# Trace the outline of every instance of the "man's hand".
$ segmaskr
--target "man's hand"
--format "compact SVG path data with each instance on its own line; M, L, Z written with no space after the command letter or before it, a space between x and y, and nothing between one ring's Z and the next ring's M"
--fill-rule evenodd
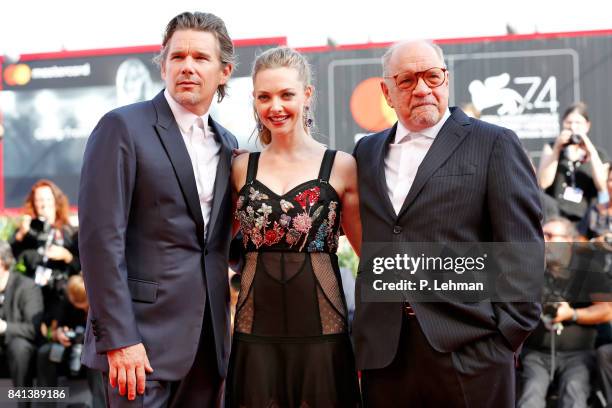
M72 262L73 258L72 254L69 250L64 247L56 245L51 245L48 249L46 253L47 257L52 260L63 261L68 264L68 263Z
M135 400L137 391L140 395L144 394L146 375L152 373L153 369L150 365L143 343L138 344L114 350L108 351L107 355L109 366L109 379L110 385L114 388L119 386L119 395L125 396L127 387L127 396L128 400Z
M553 321L555 323L563 322L564 321L571 320L573 316L574 310L569 304L568 302L561 302L558 309L557 310L557 315Z
M70 339L64 334L70 329L67 327L63 327L61 328L57 328L55 334L55 340L59 343L65 347L70 347L71 343Z

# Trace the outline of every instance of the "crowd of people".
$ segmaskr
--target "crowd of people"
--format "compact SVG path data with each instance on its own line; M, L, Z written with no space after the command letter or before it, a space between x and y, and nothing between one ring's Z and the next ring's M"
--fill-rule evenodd
M585 103L572 104L563 115L561 134L543 149L537 173L513 131L475 119L448 105L450 79L441 47L426 41L406 41L391 46L382 58L381 92L399 119L393 127L358 140L352 155L332 150L314 138L314 86L306 57L287 47L274 48L258 54L252 72L254 109L261 152L240 152L236 138L208 114L214 95L222 100L235 63L232 43L222 20L210 13L179 14L167 25L158 61L166 88L150 101L119 108L103 116L91 135L85 152L79 195L79 234L68 222L68 201L52 181L37 181L26 199L21 220L10 243L0 243L0 335L7 368L15 385L57 386L61 374L87 378L96 406L129 406L136 399L142 406L311 407L376 407L423 406L512 407L544 407L553 393L562 407L586 407L589 402L612 403L611 267L612 263L612 175L606 154L590 142L590 122ZM367 302L361 292L371 272L362 258L357 275L354 320L348 304L336 254L340 234L344 234L358 256L369 243L452 242L516 242L533 244L537 255L521 262L545 280L542 302L509 300L469 302L451 298L435 301ZM231 238L238 233L239 259L230 263L241 275L233 280L235 309L230 323L228 269ZM507 287L520 287L512 274Z
M0 242L0 334L2 339L3 372L7 373L15 386L57 387L59 377L63 375L72 378L86 377L96 407L104 406L101 374L80 365L83 341L89 306L79 262L76 228L69 223L69 205L67 196L50 180L40 180L33 185L26 199L18 225L8 242Z
M612 192L612 174L608 157L604 150L594 145L589 136L591 123L586 104L580 101L567 108L561 119L561 131L554 141L543 148L537 173L544 213L543 233L548 245L542 319L533 333L526 341L522 355L521 390L517 403L519 407L542 407L553 388L560 407L586 407L590 404L603 406L612 403L611 384L612 360L609 353L612 348L611 276L612 246L612 227L609 216L610 200Z

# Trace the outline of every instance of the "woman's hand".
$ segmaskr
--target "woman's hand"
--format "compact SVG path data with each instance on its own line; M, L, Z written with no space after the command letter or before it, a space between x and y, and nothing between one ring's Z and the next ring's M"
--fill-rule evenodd
M557 153L557 157L558 157L558 153L566 146L570 143L570 139L572 135L572 131L569 129L563 129L560 134L556 139L553 146L553 150Z
M593 182L598 192L602 192L607 191L608 165L603 163L596 148L586 133L580 135L582 139L580 146L585 150L587 156L586 160L591 162L593 177Z
M22 241L26 234L29 232L31 224L32 218L30 215L24 214L22 217L21 222L17 231L15 235L15 240L20 242L21 241Z
M594 155L598 155L597 151L595 147L589 137L585 134L579 134L580 138L581 136L581 141L580 146L586 151L587 157L590 160L593 156Z

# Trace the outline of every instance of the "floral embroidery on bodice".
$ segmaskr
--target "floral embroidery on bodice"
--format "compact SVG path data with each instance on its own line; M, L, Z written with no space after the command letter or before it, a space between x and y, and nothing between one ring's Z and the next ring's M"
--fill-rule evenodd
M333 160L333 154L329 149L325 154L319 177L301 184L282 195L278 195L256 179L256 173L259 153L251 153L256 156L250 160L247 181L239 193L236 205L235 218L239 221L245 249L251 251L279 250L301 252L336 252L340 230L340 204L337 192L328 182L330 169L329 160Z

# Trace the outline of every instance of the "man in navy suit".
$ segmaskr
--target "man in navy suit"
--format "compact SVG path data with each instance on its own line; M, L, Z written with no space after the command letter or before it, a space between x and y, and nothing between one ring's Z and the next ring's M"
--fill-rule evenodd
M449 80L441 48L429 42L416 41L395 44L384 54L382 89L387 102L396 112L399 121L391 128L363 138L356 144L354 152L358 166L364 252L368 243L519 242L535 246L535 271L543 275L543 240L540 223L541 215L539 196L534 172L516 136L512 131L467 117L459 108L448 108ZM353 330L358 368L362 370L362 386L364 402L367 407L514 407L515 353L539 321L540 307L537 303L500 301L464 302L460 301L393 303L364 302L361 295L373 272L366 267L366 260L362 259L357 280L356 312Z
M236 138L210 117L209 108L216 93L221 100L233 68L234 50L223 21L212 14L187 12L172 18L166 29L159 59L166 88L152 100L119 108L106 114L94 129L86 147L81 178L79 204L81 260L90 303L83 358L85 365L103 371L108 382L106 398L110 406L150 406L211 407L219 404L229 350L229 291L227 274L231 219L231 196L229 180L232 149L238 148Z

